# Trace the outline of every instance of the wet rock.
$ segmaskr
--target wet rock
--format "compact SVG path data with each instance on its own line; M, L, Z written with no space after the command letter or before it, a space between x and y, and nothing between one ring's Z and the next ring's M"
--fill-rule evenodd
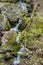
M11 26L10 25L10 24L5 15L0 13L0 30L9 30Z
M32 11L32 9L30 5L27 5L28 14L29 13L33 12Z
M11 24L15 25L18 21L19 18L20 20L23 16L23 15L27 14L27 10L25 9L23 10L21 5L20 4L8 3L3 7L1 8L1 12L5 14L9 20Z
M4 36L3 35L3 34L0 30L0 37Z

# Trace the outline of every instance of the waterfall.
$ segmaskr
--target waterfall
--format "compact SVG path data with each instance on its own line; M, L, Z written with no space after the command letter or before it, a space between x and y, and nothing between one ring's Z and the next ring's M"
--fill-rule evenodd
M23 10L26 10L26 4L21 2L21 0L19 3Z
M16 65L20 63L21 54L26 51L30 51L26 48L25 48L23 44L19 41L21 33L19 33L16 39L16 42L20 43L22 47L18 52L17 58L15 60L14 58L14 63L12 64Z
M21 22L20 18L19 20L19 23L13 28L9 29L12 31L13 30L18 31L18 27Z
M14 65L18 65L20 62L21 54L26 51L28 51L28 49L24 47L24 45L20 42L20 38L21 32L19 32L18 27L22 21L19 19L19 21L17 25L13 28L10 29L11 31L14 30L18 32L19 33L16 39L16 42L21 44L21 48L22 47L18 52L18 54L16 58L14 58L14 62L13 63ZM22 10L26 10L26 4L21 2L21 0L18 0L19 3L22 8Z

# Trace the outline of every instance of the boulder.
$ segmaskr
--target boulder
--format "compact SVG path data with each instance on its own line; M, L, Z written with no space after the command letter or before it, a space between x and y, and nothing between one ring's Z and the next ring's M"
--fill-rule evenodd
M18 21L19 18L20 20L23 16L24 15L28 14L27 13L27 9L23 10L21 5L20 4L8 3L6 5L1 8L1 13L4 13L7 17L9 20L11 24L12 26L12 24L15 25Z
M14 31L7 31L9 32L5 31L7 32L3 35L2 40L2 44L7 44L5 43L10 44L15 43L17 35L18 34Z
M5 15L0 13L0 30L9 30L10 28L11 27L9 22Z

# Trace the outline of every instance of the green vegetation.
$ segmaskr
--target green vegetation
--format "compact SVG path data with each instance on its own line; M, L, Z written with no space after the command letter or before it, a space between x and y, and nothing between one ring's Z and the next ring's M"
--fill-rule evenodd
M33 1L31 0L21 0L20 4L19 1L20 0L0 0L0 65L15 65L13 63L14 61L18 62L20 60L20 64L16 64L19 65L43 65L43 5L42 7L43 1L40 0L39 2L41 5L40 6L42 6L41 9L39 8L39 4L37 4L37 6L34 12L33 12L35 5ZM34 16L33 16L31 20L31 16L32 12ZM40 11L38 10L40 9ZM19 57L20 55L20 58Z

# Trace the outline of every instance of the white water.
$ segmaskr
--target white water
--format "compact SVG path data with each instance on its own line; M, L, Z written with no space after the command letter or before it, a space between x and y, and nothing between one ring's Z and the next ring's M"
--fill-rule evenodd
M21 54L26 51L30 51L25 47L24 47L22 43L21 43L19 39L20 39L20 37L21 33L19 33L16 39L16 42L21 44L21 48L22 47L18 52L17 58L15 60L14 58L14 63L12 64L16 65L20 63Z
M19 33L16 39L16 42L21 44L21 48L22 47L18 52L18 54L16 58L14 58L14 62L13 63L14 65L18 65L20 62L21 54L26 51L28 51L28 49L24 47L24 45L19 41L21 33L22 32L19 32L18 28L19 24L23 21L19 20L19 22L15 27L10 29L11 31L14 30L18 32ZM21 2L21 0L19 3L23 10L26 10L26 4Z
M19 22L15 27L10 29L12 31L13 30L18 31L18 27L21 22L21 20L19 20Z
M21 0L19 3L24 11L25 9L26 11L26 4L21 2Z

